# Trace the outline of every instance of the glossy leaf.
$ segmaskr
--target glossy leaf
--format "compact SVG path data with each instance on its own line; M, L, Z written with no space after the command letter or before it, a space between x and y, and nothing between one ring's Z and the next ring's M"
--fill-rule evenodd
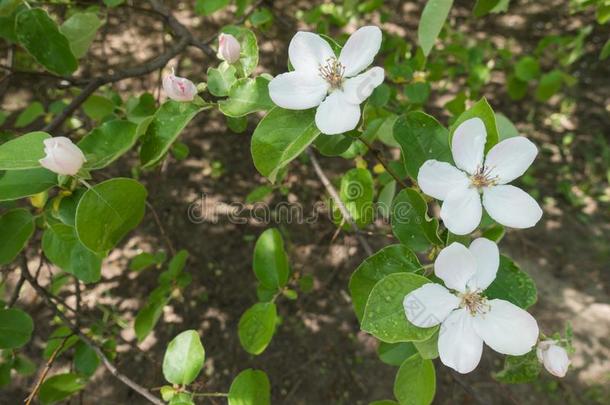
M503 383L512 384L519 384L533 381L537 379L542 369L542 365L538 359L536 353L535 349L530 352L522 356L506 356L503 369L494 375L495 379Z
M391 219L392 228L393 232L402 244L417 252L423 251L434 245L441 245L442 242L438 235L438 220L435 218L430 218L427 213L428 208L426 202L420 193L410 187L402 190L396 197L393 202Z
M83 110L87 116L93 120L97 121L101 121L112 114L115 108L113 101L106 97L94 94L90 96L82 105Z
M253 258L253 268L256 276L263 286L268 289L277 290L285 286L288 280L289 272L289 267L288 258L284 248L284 243L280 232L275 228L270 228L263 232L258 239L255 246Z
M485 126L487 134L487 140L485 146L485 151L489 151L499 140L499 134L494 111L484 97L478 101L469 109L460 115L451 127L450 132L451 132L450 141L457 127L463 122L471 118L477 117L481 119Z
M378 355L381 361L387 364L394 366L399 366L408 358L417 353L417 350L413 342L406 342L392 343L380 342L378 348Z
M57 175L49 170L42 168L22 170L15 170L0 172L0 201L16 200L22 198L31 196L45 191L57 184Z
M239 373L237 377L233 381L229 389L228 400L228 405L270 405L270 383L268 378L264 371L248 369Z
M134 146L137 139L137 125L131 122L122 120L113 120L104 123L92 131L81 140L78 145L85 155L87 160L83 168L94 170L103 168L107 166L129 150Z
M254 112L269 110L275 106L270 98L268 88L269 80L263 77L259 76L254 79L244 78L237 80L231 87L226 100L219 101L219 109L226 115L232 117L241 117Z
M208 76L208 89L211 94L218 97L223 97L228 95L231 88L236 81L236 70L234 66L227 63L228 62L222 62L218 68L209 68L207 72Z
M349 284L350 293L355 312L359 320L362 318L369 295L375 284L386 276L390 274L402 272L409 273L421 269L421 265L416 255L404 245L397 244L385 247L363 261L354 272L351 277Z
M34 59L48 70L59 75L69 75L77 69L78 65L77 61L71 50L68 39L60 32L58 27L54 20L41 8L32 8L23 11L18 14L16 20L16 32L19 43L23 46Z
M96 35L98 29L103 25L103 21L99 19L95 13L89 12L77 12L72 15L64 22L60 28L61 33L68 39L72 52L76 58L82 58L87 52Z
M437 327L427 328L420 328L413 325L407 320L403 303L405 296L414 290L429 282L426 278L415 274L399 272L391 274L385 277L373 287L366 305L361 325L362 330L366 331L382 341L389 343L393 343L409 341L419 341L427 339L435 333Z
M12 262L19 253L24 247L34 231L34 218L27 209L18 208L3 213L0 217L0 228L2 231L0 238L0 265L4 265Z
M423 51L424 55L428 55L434 46L436 39L440 33L452 7L453 0L428 0L425 6L419 21L418 32L418 41Z
M93 375L100 364L100 360L97 354L87 343L81 341L76 344L74 354L74 364L76 371L88 377Z
M519 268L519 266L506 256L500 255L500 265L495 279L489 287L485 291L486 296L491 299L496 298L506 300L520 307L525 309L534 304L537 300L537 291L535 283L531 277Z
M28 133L0 145L0 170L20 170L37 168L41 167L39 160L45 157L44 146L43 141L52 137L47 133L40 131Z
M87 190L80 200L76 212L75 227L79 238L82 244L94 252L105 252L113 248L125 235L139 224L144 215L147 192L145 188L135 180L124 178L115 178L96 185L91 189Z
M253 73L258 65L259 55L259 51L256 36L252 31L246 28L238 26L227 26L222 28L221 32L235 36L240 43L241 48L239 66L241 71L240 73L245 77Z
M187 330L176 336L168 345L165 354L163 362L163 374L166 380L173 384L187 385L193 382L197 377L203 366L205 358L205 352L198 334L195 330Z
M44 106L40 102L36 101L28 105L18 116L13 127L18 128L22 128L27 126L34 122L34 121L45 113Z
M21 347L29 341L34 328L33 319L25 312L16 308L12 308L8 309L0 309L0 349L13 349Z
M316 138L320 133L314 122L314 110L295 111L282 109L276 107L269 112L259 123L252 137L251 146L251 151L255 166L259 172L274 183L280 170L303 152Z
M240 319L238 327L238 333L240 342L245 351L251 354L257 355L263 352L270 342L275 331L275 327L277 320L276 305L273 303L257 303L247 310Z
M367 169L361 168L354 168L345 173L341 179L339 194L341 200L357 226L362 228L372 222L374 215L374 208L373 204L374 190L373 179L371 174ZM343 224L344 229L352 229L348 223L343 221L343 215L337 206L333 203L332 207L333 211L333 220L337 226Z
M56 403L68 397L81 390L86 386L86 382L82 377L75 373L64 373L55 375L46 379L40 388L39 397L40 400L43 405L47 405Z
M434 398L436 390L436 378L434 366L431 360L425 360L416 354L405 361L398 370L394 384L394 394L401 405L429 405Z

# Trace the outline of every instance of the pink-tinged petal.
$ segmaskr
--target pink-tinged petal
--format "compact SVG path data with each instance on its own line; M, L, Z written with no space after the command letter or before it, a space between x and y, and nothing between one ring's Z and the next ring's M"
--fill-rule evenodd
M497 222L508 227L517 228L529 228L535 226L542 217L542 210L535 199L521 189L511 185L499 185L484 189L483 196L483 205L490 216Z
M438 345L439 356L443 364L462 374L468 373L474 370L479 363L482 355L483 341L474 331L472 323L473 317L464 309L458 309L451 313L447 319L442 323L439 334Z
M424 193L439 200L443 200L447 197L448 193L456 189L466 189L469 185L469 179L465 173L446 162L442 162L435 160L428 160L420 167L417 179L419 186Z
M408 294L403 301L403 305L407 319L414 325L423 328L431 327L439 324L446 319L451 312L458 307L460 301L458 297L451 293L444 287L438 284L432 283L428 283Z
M482 213L481 197L476 189L472 188L457 188L448 193L442 205L440 215L446 227L453 233L457 235L465 235L474 231L481 221Z
M192 101L197 94L196 86L188 79L176 76L172 73L164 77L162 83L164 91L169 98L175 101L185 102Z
M467 120L461 123L454 132L452 140L452 154L457 167L465 171L470 174L474 174L479 167L483 165L484 149L487 135L485 126L483 122L480 118L476 117Z
M356 128L360 119L360 106L347 102L343 93L339 91L335 91L328 96L320 105L317 109L315 117L316 126L323 134L332 135L339 134L350 131Z
M499 265L500 260L499 255L499 250L497 244L490 240L485 238L478 238L473 241L469 247L469 249L475 258L477 263L477 269L475 274L468 284L469 289L473 290L477 289L484 290L495 280Z
M319 72L319 67L326 64L327 61L335 56L329 44L321 37L314 33L301 31L295 34L290 43L288 52L290 61L295 70L312 75L317 75Z
M498 184L504 184L508 183L524 174L535 159L538 152L536 145L527 138L519 136L519 137L508 138L491 148L486 157L485 162L486 169L490 170L490 176L497 178Z
M237 62L240 58L241 46L239 42L233 35L221 33L219 36L219 43L218 54L219 58L226 61L231 64Z
M360 28L351 35L342 49L338 60L344 65L346 69L344 75L346 77L351 77L356 75L371 65L381 46L382 38L381 30L375 26L366 26Z
M270 97L275 104L283 108L295 110L302 110L319 106L326 96L328 88L328 84L319 76L298 71L294 71L278 75L268 85Z
M476 332L484 341L490 347L497 352L504 354L517 356L526 354L532 349L538 340L539 330L536 320L526 311L515 305L507 301L499 299L493 299L488 301L489 309L487 313L474 315L473 325Z
M385 74L383 68L379 67L374 67L357 76L346 80L343 85L343 91L348 102L355 104L359 104L366 100L372 93L374 89L382 83L383 83Z
M436 276L443 280L443 281L448 288L462 292L466 291L466 283L476 274L476 259L466 247L458 242L455 242L441 250L434 263L434 271Z
M76 175L86 160L84 155L78 146L74 145L70 139L65 137L56 137L44 140L45 149L45 158L39 160L41 166L58 174L65 175Z

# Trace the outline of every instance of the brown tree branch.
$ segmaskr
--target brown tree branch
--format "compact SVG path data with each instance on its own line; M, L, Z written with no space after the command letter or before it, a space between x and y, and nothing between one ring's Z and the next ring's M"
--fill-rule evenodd
M31 392L28 396L25 401L25 405L30 405L37 394L40 388L52 366L56 358L59 353L63 348L66 342L72 335L71 334L64 337L60 344L53 352L46 364L44 369Z
M395 180L399 184L404 188L407 188L408 186L391 168L383 155L383 153L367 140L361 137L357 139L364 143L379 163L383 166L387 173L391 175Z
M145 388L141 386L120 372L108 358L100 347L90 338L86 335L68 319L66 315L58 308L49 295L48 291L39 284L29 272L26 255L22 253L21 258L21 265L23 274L27 281L38 294L55 313L66 325L69 329L94 350L108 371L118 380L132 389L150 402L156 405L164 405L164 402L152 394Z

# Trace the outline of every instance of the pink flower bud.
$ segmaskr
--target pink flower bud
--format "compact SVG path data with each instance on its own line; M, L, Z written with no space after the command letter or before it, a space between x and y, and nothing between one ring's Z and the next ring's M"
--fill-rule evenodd
M548 372L557 377L564 377L568 370L568 368L571 362L569 358L566 349L556 344L556 341L548 340L539 343L537 347L537 356L539 360L544 366Z
M174 71L172 68L172 73L163 77L163 88L168 97L173 100L178 101L192 101L197 93L197 89L193 82L185 78L179 77L174 75Z
M221 33L219 37L219 46L218 57L223 60L231 64L232 64L238 61L240 57L241 46L237 40L233 35Z
M82 151L69 139L65 137L54 137L43 141L45 146L44 151L46 156L38 162L45 168L61 175L68 175L72 176L76 175L86 160Z

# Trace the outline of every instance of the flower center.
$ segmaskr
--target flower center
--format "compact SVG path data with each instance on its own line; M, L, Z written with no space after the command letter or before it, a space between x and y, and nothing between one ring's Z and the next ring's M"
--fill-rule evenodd
M460 307L468 310L472 316L481 315L487 313L490 309L489 305L486 298L481 295L479 291L468 291L457 296L461 299Z
M337 58L333 57L327 59L325 64L319 66L319 72L320 76L326 80L330 85L332 89L341 88L343 80L343 76L345 72L345 66L339 62Z
M470 178L471 186L478 189L491 186L497 184L498 176L492 176L492 168L486 167L483 165L478 167L476 171Z

